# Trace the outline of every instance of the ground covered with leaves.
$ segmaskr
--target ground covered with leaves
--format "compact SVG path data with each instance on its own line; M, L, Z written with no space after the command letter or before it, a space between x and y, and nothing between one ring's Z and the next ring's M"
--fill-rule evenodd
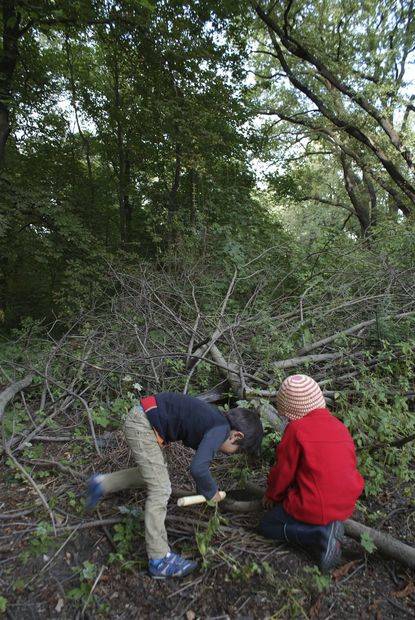
M261 513L236 514L203 506L180 509L171 499L167 521L170 539L174 550L200 560L200 570L182 580L154 581L147 575L146 568L142 515L144 501L142 491L131 491L108 497L92 515L84 511L84 483L45 463L37 470L42 473L42 488L53 500L57 534L41 510L36 494L21 481L18 474L7 473L0 487L1 527L0 549L2 601L6 617L18 619L35 618L184 618L191 620L198 618L406 618L415 615L415 586L410 572L395 562L386 560L374 552L370 553L353 540L346 539L342 564L329 576L322 575L302 552L265 540L254 531ZM376 501L361 503L358 518L409 542L414 539L415 526L410 485L395 484ZM64 462L82 477L78 464L90 451L89 445L73 439L79 447L79 456L73 456L73 445L56 443L51 451L55 462ZM185 488L189 451L179 446L167 448L174 486ZM95 458L89 468L100 471L127 463L128 457L116 433L103 459ZM236 457L237 464L220 457L214 471L224 489L240 484L238 473L245 469L241 457ZM256 470L257 483L263 481L264 471Z

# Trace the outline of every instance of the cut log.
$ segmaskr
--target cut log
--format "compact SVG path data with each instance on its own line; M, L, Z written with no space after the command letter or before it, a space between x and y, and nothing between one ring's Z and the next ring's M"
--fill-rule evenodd
M377 550L386 556L415 569L415 548L406 544L401 542L388 534L362 524L351 519L349 519L344 522L346 534L350 537L355 539L360 542L362 534L367 534L376 546Z

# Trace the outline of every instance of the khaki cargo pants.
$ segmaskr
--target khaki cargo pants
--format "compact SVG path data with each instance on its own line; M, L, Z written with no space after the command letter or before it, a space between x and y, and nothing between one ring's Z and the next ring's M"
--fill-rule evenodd
M170 551L168 543L165 522L168 501L171 494L171 486L167 466L163 452L157 441L156 436L141 406L137 403L127 415L124 424L124 431L127 442L133 454L137 467L102 475L101 483L105 494L130 488L145 487L147 491L147 497L145 505L145 535L147 554L150 559L159 559L163 557Z

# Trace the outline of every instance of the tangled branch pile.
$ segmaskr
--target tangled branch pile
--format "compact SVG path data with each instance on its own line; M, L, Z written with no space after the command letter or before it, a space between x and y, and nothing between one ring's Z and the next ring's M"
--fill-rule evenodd
M324 266L325 279L318 275L319 254L308 258L312 275L306 282L276 272L273 278L263 265L263 255L234 272L226 284L206 279L206 270L173 268L157 271L145 268L133 274L109 271L113 289L109 303L84 312L58 339L54 337L58 325L51 326L47 341L38 337L33 327L16 342L19 353L3 363L3 372L10 379L22 371L34 374L39 400L36 404L32 388L27 414L7 435L6 442L12 449L20 451L54 421L57 426L52 435L68 436L67 417L78 432L87 422L98 455L104 442L100 435L107 426L119 424L121 415L136 395L169 390L198 394L210 401L225 403L233 399L251 399L258 406L271 399L284 375L297 371L307 372L320 382L331 405L357 433L358 446L369 448L373 443L404 442L415 430L415 425L405 413L412 405L414 394L411 378L414 356L413 328L415 313L415 286L414 269L399 269L389 264L385 256L372 255L372 263L368 265L368 251L359 263L355 252L336 257L331 267ZM409 462L411 448L409 444L407 458L398 457L402 466ZM23 347L33 355L23 360L20 352ZM270 408L264 407L264 414L276 419Z
M8 386L0 399L0 417L2 417L3 465L7 482L23 481L32 493L21 497L17 494L2 502L8 528L2 538L5 552L18 548L32 535L43 536L44 521L33 521L40 508L46 513L57 534L96 526L102 528L116 552L114 557L130 566L122 549L126 535L132 541L135 522L112 510L87 522L77 496L82 496L86 478L93 472L128 467L129 456L119 428L124 414L139 395L166 390L183 391L226 406L238 400L261 409L267 427L262 464L252 471L242 456L234 468L219 458L215 464L215 475L222 487L229 490L248 476L262 485L282 425L271 402L283 377L293 372L307 372L321 383L331 407L347 423L359 447L360 466L367 480L367 496L379 494L395 480L403 483L413 478L415 416L407 415L413 408L415 278L413 269L392 267L385 257L366 252L360 263L357 256L346 252L322 267L326 277L319 275L319 254L308 258L308 277L295 277L295 274L272 269L263 256L214 281L207 268L185 270L174 265L164 269L143 268L139 272L121 273L108 267L108 280L112 288L109 296L78 316L64 332L57 322L45 335L43 328L29 323L14 342L5 346L1 369ZM192 451L175 444L166 451L171 464L173 487L191 490L188 465ZM170 514L170 527L178 535L193 538L194 526L208 528L203 536L214 535L198 513L189 520L173 510ZM239 529L250 517L234 517L230 536L247 536L246 554L256 562L269 554L255 539L249 549L249 536ZM239 567L238 554L217 557L217 561ZM120 523L119 543L106 527ZM400 531L399 538L410 540L411 529ZM196 536L200 549L206 548L206 539ZM135 510L131 494L127 513Z

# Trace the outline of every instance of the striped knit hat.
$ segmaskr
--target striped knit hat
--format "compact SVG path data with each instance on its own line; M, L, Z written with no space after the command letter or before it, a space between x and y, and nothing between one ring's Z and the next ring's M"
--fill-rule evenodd
M291 375L284 380L277 394L276 401L278 413L292 420L300 419L312 410L326 407L325 399L319 386L313 379L305 375Z

